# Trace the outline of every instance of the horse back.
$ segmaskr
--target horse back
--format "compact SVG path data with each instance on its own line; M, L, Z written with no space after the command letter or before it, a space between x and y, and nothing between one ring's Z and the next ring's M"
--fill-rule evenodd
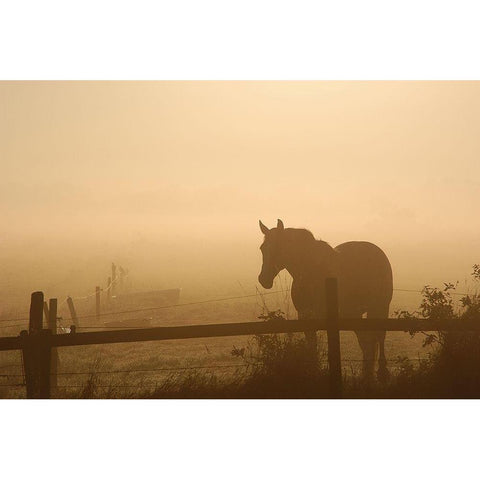
M385 253L377 246L369 242L359 241L350 241L335 247L337 262L337 274L339 285L340 302L347 302L357 309L370 308L374 305L389 305L393 292L393 278L391 265Z

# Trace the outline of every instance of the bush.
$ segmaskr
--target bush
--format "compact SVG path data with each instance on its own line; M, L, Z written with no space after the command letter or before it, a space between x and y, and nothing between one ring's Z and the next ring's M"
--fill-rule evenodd
M276 334L272 335L255 335L246 348L232 350L232 355L241 358L250 368L249 373L242 386L241 395L258 398L322 398L329 396L328 377L328 371L322 367L325 357L325 352L319 351L316 359L312 358L311 350L307 345L303 334ZM278 310L258 317L267 321L277 321L285 320L283 312Z
M157 398L323 398L329 396L328 371L322 368L324 353L319 351L318 360L313 360L303 334L279 334L275 335L255 335L245 348L232 347L231 356L242 360L246 368L239 368L232 377L220 377L214 373L206 373L190 372L186 374L172 375L150 396ZM284 315L280 310L259 316L266 321L284 321Z
M448 332L440 331L435 333L419 332L412 332L412 336L420 333L425 336L423 347L431 345L436 347L433 352L429 354L428 359L421 362L416 369L408 368L401 369L395 380L394 390L396 396L413 396L421 398L480 398L480 332L464 331ZM399 313L399 318L407 318L413 316L420 316L427 319L448 319L460 322L467 320L480 320L480 295L476 293L472 295L466 295L460 299L461 307L455 312L453 297L457 284L446 283L442 289L434 288L427 286L422 290L423 298L418 311L412 313L404 311ZM474 265L472 275L476 281L480 280L480 266Z

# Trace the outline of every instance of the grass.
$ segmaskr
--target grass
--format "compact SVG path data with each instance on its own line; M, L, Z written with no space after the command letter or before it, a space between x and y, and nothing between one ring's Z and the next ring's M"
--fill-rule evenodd
M271 381L271 393L259 390L267 375L273 373L273 366L267 362L268 370L252 364L253 360L232 356L232 350L253 348L257 337L235 337L163 341L126 344L81 346L58 349L60 362L59 373L70 373L58 376L58 384L66 387L55 389L54 396L61 398L85 398L87 393L92 391L88 381L96 386L91 398L189 398L193 396L197 398L250 398L255 396L264 398L293 397L301 396L300 392L309 397L317 395L305 379L303 386L297 382L291 394L286 391L286 386L295 378L289 370L278 370L288 375L289 381L281 383L276 380ZM421 337L412 339L408 334L390 332L387 336L387 355L391 360L405 354L414 359L424 356ZM344 376L349 380L359 375L361 354L355 335L351 332L341 332L341 346ZM22 374L20 351L9 352L0 352L0 365L17 365L0 369L0 373ZM0 398L24 398L25 388L0 388ZM326 337L319 333L320 367L324 368ZM147 372L135 371L128 373L100 373L106 371L169 369L187 369L191 370L159 370ZM0 383L14 383L21 381L21 377L1 377ZM396 360L388 363L394 373L402 367ZM325 372L312 375L310 384L314 385ZM300 348L304 336L295 334L294 339L298 339ZM275 337L280 346L285 339L280 335ZM88 375L71 375L75 372L86 372ZM295 348L287 345L290 355ZM317 396L324 397L325 393L319 392ZM225 321L223 316L216 321ZM135 388L125 387L132 384ZM212 385L217 386L213 392ZM195 395L188 392L197 391Z
M319 360L315 363L306 360L303 335L280 335L253 337L232 337L148 342L127 344L72 347L58 349L59 365L58 387L51 391L56 398L323 398L328 396L328 379L325 361L326 338L319 333ZM453 396L480 397L479 382L471 371L477 372L476 365L480 365L480 342L472 338L455 339L449 336L451 348L444 348L437 340L445 340L439 333L436 338L399 332L387 332L386 353L392 375L388 383L365 386L360 377L361 353L354 332L341 332L341 346L345 396L353 398L445 398ZM293 311L287 295L188 306L151 312L152 325L172 325L231 322L254 320L267 310ZM0 352L0 376L0 384L11 385L22 381L21 356L19 351L11 352ZM439 294L437 290L424 290L423 316L446 314L438 308L454 308L453 302ZM0 398L24 398L26 388L15 386L0 386ZM11 328L1 330L0 335L17 335L19 329ZM88 309L79 310L78 315L90 313ZM466 306L463 315L467 309L473 315L474 308ZM440 292L447 297L452 290ZM85 325L91 325L96 320L90 319ZM428 311L428 301L435 308ZM459 369L463 376L460 382L458 373ZM403 316L409 312L403 307Z

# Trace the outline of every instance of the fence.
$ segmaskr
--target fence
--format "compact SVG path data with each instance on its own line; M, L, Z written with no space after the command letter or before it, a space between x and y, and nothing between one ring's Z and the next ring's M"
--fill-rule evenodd
M0 351L15 350L22 350L27 394L27 398L50 398L50 388L56 380L56 348L85 345L168 340L249 335L288 333L323 330L327 332L328 358L331 398L342 398L341 357L339 331L448 331L461 330L480 331L480 323L476 319L459 322L452 320L429 320L413 318L403 319L349 319L339 318L338 309L338 292L336 279L331 278L326 280L326 320L280 320L217 324L123 329L119 330L86 332L78 333L76 327L72 324L70 333L56 334L56 299L50 299L47 329L43 327L44 301L43 292L32 292L29 322L29 330L22 331L18 337L0 337Z

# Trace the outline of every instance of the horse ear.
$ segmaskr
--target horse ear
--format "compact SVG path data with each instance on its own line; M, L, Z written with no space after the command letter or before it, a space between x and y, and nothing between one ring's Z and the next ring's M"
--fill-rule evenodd
M279 231L283 231L284 229L284 225L282 221L283 220L278 219L277 222L277 228Z
M264 235L265 235L270 231L269 228L264 225L260 219L259 221L259 225L261 230Z

